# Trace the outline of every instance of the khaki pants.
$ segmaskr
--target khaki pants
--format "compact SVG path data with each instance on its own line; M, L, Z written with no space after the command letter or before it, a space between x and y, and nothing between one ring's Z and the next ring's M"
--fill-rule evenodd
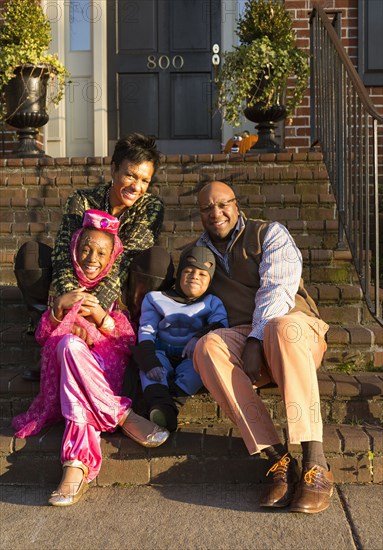
M278 386L286 407L290 443L299 443L303 441L322 441L323 435L319 390L316 372L320 365L324 353L327 347L324 338L329 326L320 320L299 312L269 321L264 330L264 351L269 367L262 375L256 386L260 387L274 381ZM280 442L274 425L261 399L257 394L248 376L243 372L241 357L251 325L243 325L226 329L220 329L210 333L199 340L194 353L194 365L204 384L225 413L239 429L249 453L254 454L269 446Z

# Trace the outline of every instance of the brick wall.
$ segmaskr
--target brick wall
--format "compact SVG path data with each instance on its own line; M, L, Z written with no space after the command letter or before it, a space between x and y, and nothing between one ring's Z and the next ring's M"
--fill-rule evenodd
M334 197L330 194L328 176L320 153L310 152L286 153L247 156L245 160L240 155L168 155L156 176L158 182L152 185L152 192L157 193L163 198L165 205L165 220L160 244L173 252L177 261L180 248L197 236L202 228L198 211L196 207L196 188L207 181L216 179L233 182L241 199L241 206L249 216L275 220L284 223L296 236L298 246L306 249L303 253L306 260L310 259L309 247L320 249L335 246L337 241L337 224ZM13 269L14 254L26 240L34 239L52 246L61 220L63 207L68 195L79 188L91 187L110 181L110 157L80 158L0 159L0 284L15 284ZM309 229L316 233L308 236ZM305 276L309 283L309 272Z
M331 9L341 11L342 33L341 37L342 43L355 66L357 69L358 63L358 0L321 0L321 4L324 9L331 11ZM308 89L305 97L301 105L296 111L292 121L292 125L285 128L285 145L288 149L297 150L302 147L306 148L310 146L310 95ZM309 39L310 35L309 24L309 14L312 8L313 0L285 0L285 6L290 11L294 24L297 35L297 45L309 52ZM383 114L383 87L369 87L367 90L378 111Z

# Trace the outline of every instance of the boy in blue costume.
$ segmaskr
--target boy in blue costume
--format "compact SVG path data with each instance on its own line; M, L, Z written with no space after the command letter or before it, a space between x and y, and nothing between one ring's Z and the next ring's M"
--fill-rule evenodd
M197 340L212 330L228 327L227 313L221 300L207 292L215 271L215 257L209 249L204 247L194 247L181 254L175 285L169 290L149 292L143 300L138 335L139 345L132 349L135 361L139 369L144 398L151 420L172 431L176 429L178 410L172 394L179 404L188 395L194 395L203 385L200 377L193 368L193 353Z

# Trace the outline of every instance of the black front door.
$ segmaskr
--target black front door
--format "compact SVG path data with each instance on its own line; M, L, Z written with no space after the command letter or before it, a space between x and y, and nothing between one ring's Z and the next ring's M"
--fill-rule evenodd
M189 153L218 152L220 148L220 131L221 119L214 107L214 68L212 62L214 44L220 46L221 25L220 0L108 0L108 98L109 146L111 150L117 139L133 131L154 135L157 139L160 150L164 153Z

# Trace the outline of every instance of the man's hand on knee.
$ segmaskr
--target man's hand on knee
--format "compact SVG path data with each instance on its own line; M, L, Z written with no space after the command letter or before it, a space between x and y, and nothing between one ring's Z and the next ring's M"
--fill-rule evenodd
M263 351L263 345L261 341L253 337L249 337L246 342L242 355L243 370L249 377L252 383L255 383L260 380L262 371L267 367L267 363Z

